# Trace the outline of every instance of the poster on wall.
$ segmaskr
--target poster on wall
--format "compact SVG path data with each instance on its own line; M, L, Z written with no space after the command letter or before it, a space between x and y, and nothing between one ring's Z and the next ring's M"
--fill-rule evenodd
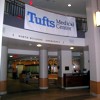
M33 7L29 5L25 4L25 18L24 27L25 29L32 30L38 32L50 34L59 35L66 36L77 37L76 25L76 21L74 17L71 17L57 14L53 13L43 10Z

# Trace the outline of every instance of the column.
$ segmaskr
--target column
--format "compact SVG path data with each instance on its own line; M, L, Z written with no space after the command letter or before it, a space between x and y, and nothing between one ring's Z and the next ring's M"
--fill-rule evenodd
M59 50L58 53L58 87L61 87L62 89L63 83L62 70L61 61L61 50Z
M63 74L67 74L72 73L73 68L72 65L72 54L71 50L62 50L58 52L58 62L60 62L59 65L58 78L58 80L60 87L64 88L63 87ZM66 71L66 66L68 68Z
M5 79L6 78L2 76L5 75L1 72L5 70L4 69L3 67L5 66L2 66L2 50L3 52L2 47L2 39L3 29L3 25L4 11L4 6L5 0L0 0L0 94L4 94L6 90L5 87L5 82L6 84Z
M6 46L2 46L2 52L1 59L2 57L1 61L0 74L0 95L6 94L7 92L7 57L8 51Z
M39 88L42 89L48 89L48 58L47 60L48 56L48 53L46 49L42 49L41 51L40 49L40 66L39 70L40 68L39 77Z
M86 51L82 52L84 53L84 68L88 71L90 71L90 67L89 60L89 51L84 50Z
M87 0L87 8L86 6L87 16L88 28L88 32L86 34L86 42L89 47L90 65L90 90L92 94L99 96L100 94L100 34L99 27L96 26L96 18L95 16L97 9L97 0ZM98 0L99 3L98 4L100 3L100 0Z

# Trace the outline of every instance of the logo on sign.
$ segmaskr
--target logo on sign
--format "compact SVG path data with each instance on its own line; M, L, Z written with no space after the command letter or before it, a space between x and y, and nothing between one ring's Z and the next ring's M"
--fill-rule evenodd
M50 20L50 19L45 16L41 17L43 18L37 17L36 13L34 13L29 11L28 10L27 15L29 15L29 22L41 25L53 28L55 27L55 21Z
M31 22L31 23L40 25L52 28L56 28L55 27L58 29L67 30L71 31L71 28L74 27L74 22L69 21L65 20L66 21L62 21L58 19L57 18L54 22L54 20L50 20L48 17L44 16L41 18L36 15L38 14L28 11L27 10L27 14L29 17L29 22Z

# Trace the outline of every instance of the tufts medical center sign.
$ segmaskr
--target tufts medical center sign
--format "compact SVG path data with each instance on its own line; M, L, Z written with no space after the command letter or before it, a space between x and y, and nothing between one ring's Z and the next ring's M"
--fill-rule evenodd
M25 5L25 17L24 28L26 29L35 31L49 34L56 35L66 36L77 37L76 25L76 21L74 17L70 17L66 16L53 13L49 12L33 7L26 4Z

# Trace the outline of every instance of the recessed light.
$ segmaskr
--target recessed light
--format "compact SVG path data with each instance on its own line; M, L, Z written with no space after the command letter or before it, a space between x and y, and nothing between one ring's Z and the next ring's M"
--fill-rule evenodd
M74 47L70 47L71 50L75 48Z
M10 57L13 57L11 54Z
M73 68L77 67L75 66L74 64Z
M71 4L68 4L68 7L71 7Z
M41 44L37 44L37 47L41 47L42 45Z

